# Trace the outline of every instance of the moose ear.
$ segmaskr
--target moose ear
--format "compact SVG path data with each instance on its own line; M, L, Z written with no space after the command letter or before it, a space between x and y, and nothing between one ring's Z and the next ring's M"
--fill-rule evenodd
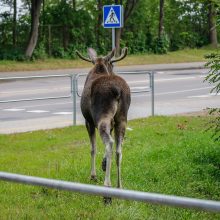
M97 55L96 51L92 48L88 48L88 54L91 60L94 62L94 61L97 57Z

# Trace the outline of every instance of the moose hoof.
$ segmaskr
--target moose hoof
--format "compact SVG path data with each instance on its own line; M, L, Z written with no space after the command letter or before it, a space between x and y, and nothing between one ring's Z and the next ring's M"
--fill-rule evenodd
M105 205L111 205L112 203L112 198L110 197L103 197L103 201Z
M106 169L106 165L107 161L106 163L106 158L103 158L102 165L102 169L105 173Z
M95 175L91 175L91 176L90 180L93 181L97 182L97 176Z

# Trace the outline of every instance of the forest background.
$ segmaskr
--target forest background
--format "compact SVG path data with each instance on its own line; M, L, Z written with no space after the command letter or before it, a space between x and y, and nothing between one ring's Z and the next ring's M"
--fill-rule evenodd
M161 54L186 48L200 48L209 45L214 48L218 48L218 42L220 39L220 0L116 0L112 1L108 0L70 0L0 0L0 8L5 10L0 12L0 60L23 60L28 58L37 59L43 59L48 57L73 59L75 56L75 50L84 51L89 47L93 47L101 54L111 50L111 29L104 29L102 25L103 21L102 9L103 5L120 4L124 6L124 27L121 29L116 29L116 45L118 53L122 47L127 46L130 54L151 53Z

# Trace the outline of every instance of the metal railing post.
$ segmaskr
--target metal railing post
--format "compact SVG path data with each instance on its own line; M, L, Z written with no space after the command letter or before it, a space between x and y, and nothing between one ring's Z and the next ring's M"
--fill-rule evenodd
M152 112L152 116L154 116L154 71L151 71L150 76L150 80L151 94L151 104Z
M71 80L72 84L71 88L73 103L73 124L75 127L76 123L76 92L77 94L76 87L76 76L78 76L74 74L73 76L72 74Z

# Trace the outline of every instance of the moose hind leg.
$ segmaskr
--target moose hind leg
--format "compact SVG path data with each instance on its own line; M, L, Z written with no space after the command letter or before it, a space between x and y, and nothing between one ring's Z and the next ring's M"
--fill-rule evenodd
M98 127L100 133L101 139L102 137L103 142L105 145L105 155L102 164L103 169L105 172L105 178L104 185L107 186L111 186L111 182L110 178L111 168L112 154L113 140L110 134L110 129L111 131L110 124L110 123L105 122L101 122Z
M117 173L117 178L118 176L117 182L117 186L118 188L122 188L121 177L121 169L122 153L122 145L125 133L126 125L126 123L122 122L117 125L115 125L115 133L116 149L116 157Z
M96 157L96 141L95 130L95 126L93 124L86 122L86 127L89 135L91 147L91 180L95 180L95 181L97 180L96 171L96 163L95 165Z
M100 134L101 137L105 146L105 155L102 164L103 170L105 171L105 175L104 186L111 187L111 181L110 177L111 173L111 166L112 154L113 140L110 134L111 131L110 124L111 123L101 122L98 127ZM104 197L104 204L107 205L111 204L112 202L112 201L111 197Z

